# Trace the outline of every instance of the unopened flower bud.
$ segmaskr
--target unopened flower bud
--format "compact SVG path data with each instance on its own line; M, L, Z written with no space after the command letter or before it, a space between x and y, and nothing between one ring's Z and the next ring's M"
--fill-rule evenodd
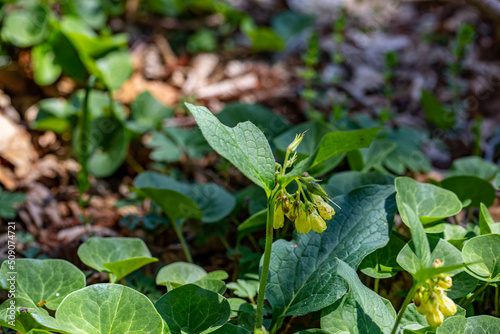
M282 209L285 214L288 213L291 207L290 202L287 196L284 196L282 202Z
M304 136L305 132L301 134L297 134L295 138L292 143L288 146L287 151L292 152L294 152L297 148L301 142Z
M441 274L436 285L441 288L446 289L450 289L452 285L452 279L451 277L446 275L447 274Z
M295 221L297 218L299 213L300 201L299 202L296 198L291 204L288 212L286 212L286 216L292 221Z
M442 267L443 264L442 263L440 260L441 259L436 259L433 264L433 267L436 268Z

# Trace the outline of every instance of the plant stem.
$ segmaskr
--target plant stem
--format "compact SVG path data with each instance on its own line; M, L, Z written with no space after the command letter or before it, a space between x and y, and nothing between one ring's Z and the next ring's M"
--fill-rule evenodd
M499 307L500 302L500 298L499 294L500 286L497 286L495 289L495 298L494 302L495 310L495 316L500 317Z
M465 308L471 304L477 296L485 290L491 283L492 282L488 282L479 289L469 298L460 306L463 308Z
M176 221L172 219L170 219L170 220L180 242L187 261L190 263L193 263L193 260L191 254L190 254L188 246L180 228L179 227Z
M391 332L391 334L395 334L396 332L405 310L411 301L418 287L418 285L414 283L410 291L407 295L398 314L397 318L394 324L394 326Z
M374 293L375 291L378 295L379 287L379 283L380 279L379 278L375 278L374 285Z
M266 237L265 249L264 254L264 260L260 280L258 295L257 307L256 314L256 321L255 330L261 330L263 323L263 311L265 294L265 290L267 282L271 253L273 237L273 231L274 215L276 194L278 193L276 190L271 193L271 195L268 199L267 212Z

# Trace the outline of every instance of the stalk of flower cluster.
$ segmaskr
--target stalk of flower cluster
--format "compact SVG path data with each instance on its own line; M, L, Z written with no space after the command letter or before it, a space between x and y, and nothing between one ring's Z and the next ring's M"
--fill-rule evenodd
M264 256L264 260L262 268L259 286L257 305L256 315L256 319L255 332L262 332L263 318L263 309L264 305L265 291L269 269L271 253L273 238L273 231L274 217L276 197L278 193L277 188L276 188L268 199L267 212L266 234L266 238Z

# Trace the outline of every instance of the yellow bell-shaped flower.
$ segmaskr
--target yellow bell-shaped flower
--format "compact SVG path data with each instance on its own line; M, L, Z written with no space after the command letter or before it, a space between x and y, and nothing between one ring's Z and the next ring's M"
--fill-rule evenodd
M298 215L297 219L295 221L295 226L298 233L302 233L307 234L311 229L311 225L310 218L307 214L305 208L301 205Z
M327 229L326 223L320 215L319 216L317 212L314 208L313 210L309 217L311 222L312 228L315 232L320 233Z
M312 194L312 198L314 202L317 207L320 214L322 218L326 220L330 220L335 213L335 211L332 206L325 202L322 197L318 195Z
M456 305L452 299L447 296L446 295L442 290L441 290L436 293L437 297L437 301L439 306L440 311L447 317L449 317L453 315L457 312L457 308Z
M281 203L277 203L275 206L274 214L274 218L273 225L274 229L278 229L283 227L284 225L284 215Z

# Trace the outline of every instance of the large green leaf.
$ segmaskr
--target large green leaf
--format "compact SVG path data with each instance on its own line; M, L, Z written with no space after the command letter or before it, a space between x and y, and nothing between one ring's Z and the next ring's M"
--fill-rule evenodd
M225 284L222 280L228 277L227 273L223 271L217 271L208 273L201 267L195 264L183 262L176 262L161 268L156 277L156 284L166 286L168 291L186 284L195 284L205 289L220 293L225 292Z
M70 293L81 288L85 287L85 276L81 270L69 262L64 260L48 259L41 260L37 259L16 259L14 267L7 260L3 262L0 271L0 288L9 290L10 284L9 278L13 275L9 272L16 271L16 296L25 298L30 300L35 304L46 301L45 305L48 309L55 310L66 296Z
M142 240L137 238L128 238L116 237L110 238L92 237L78 248L78 255L83 263L96 270L102 272L107 272L110 276L110 281L115 282L127 275L147 264L158 261L151 255L150 251Z
M382 128L379 127L373 128L343 132L339 131L330 133L324 136L320 144L312 154L306 159L297 164L293 170L285 175L286 178L291 178L299 175L316 166L325 160L337 155L361 148L368 148L375 137Z
M26 8L12 11L5 17L1 31L2 41L9 42L18 47L29 47L42 42L49 32L48 22L49 18L49 10L45 4L37 2L34 2Z
M327 230L320 234L313 232L306 234L296 234L295 239L290 242L283 240L279 240L273 243L269 275L266 291L266 296L273 308L273 318L275 322L287 315L301 315L316 311L330 305L340 298L346 291L347 287L344 280L337 274L338 259L345 261L355 269L364 257L378 248L383 247L388 241L395 211L394 186L366 186L357 189L343 196L334 199L342 208L327 224Z
M478 284L479 280L469 274L465 271L460 272L460 273L453 275L452 280L453 285L447 292L447 296L453 299L461 298L465 296L474 291Z
M410 178L404 177L400 177L395 179L395 184L398 194L397 199L399 208L399 202L404 202L416 213L422 223L425 224L443 219L456 214L462 210L462 204L458 197L452 192L430 184L422 184ZM408 225L406 216L401 212L402 220Z
M467 318L463 317L451 317L445 320L442 326L438 327L436 333L439 334L467 334L471 333L478 334L487 334L500 333L500 319L496 317L485 315L476 316Z
M218 329L209 333L216 334L250 334L250 332L244 328L242 327L236 326L229 323L227 323Z
M475 156L470 156L457 159L453 162L452 166L447 174L448 177L461 175L465 175L474 176L487 180L492 180L498 172L498 167L493 163L487 161L479 157Z
M174 215L173 219L190 218L201 219L203 222L210 223L218 221L229 215L232 211L236 203L233 195L224 189L213 183L201 184L191 184L183 183L159 173L151 172L146 171L138 175L134 181L134 186L140 189L148 194L148 196L155 195L152 199L160 205L161 204L167 215ZM178 195L178 199L174 198ZM181 200L183 204L179 204Z
M266 136L270 140L283 132L289 128L289 124L287 120L275 114L267 108L257 104L235 103L230 103L219 113L215 116L225 125L231 127L235 127L239 123L249 121L258 127Z
M133 131L142 134L156 128L161 125L161 121L172 116L173 112L171 108L165 106L158 101L147 91L145 91L138 96L132 103L131 108L131 120L127 123L127 127Z
M269 191L275 187L275 161L269 144L264 134L254 125L250 122L240 123L233 128L228 127L222 124L207 108L195 106L186 102L186 105L194 116L204 136L212 148L222 156L227 159L252 181L259 186Z
M370 289L363 285L356 273L356 271L344 262L339 259L339 265L336 272L349 283L349 291L341 300L326 308L322 311L321 322L321 328L335 333L339 328L345 328L349 329L349 333L355 334L376 333L391 333L395 318L396 313L388 301L384 301L379 295Z
M483 281L494 282L500 282L500 234L488 234L486 235L477 236L465 242L462 250L463 258L466 263L475 263L469 265L466 270L471 275Z
M41 86L49 85L53 83L58 79L62 72L62 69L60 65L55 63L55 55L54 51L49 43L44 43L36 46L32 48L31 54L32 58L33 74L33 78L36 83Z
M24 334L33 329L58 329L55 319L51 317L45 309L38 306L28 297L26 298L18 296L7 300L0 305L0 327L7 327Z
M77 334L108 334L141 333L158 334L169 333L168 329L164 328L164 323L151 302L146 296L128 287L115 284L96 284L74 292L66 297L57 310L56 319L59 326L70 333Z
M470 202L465 208L475 207L479 207L480 203L484 203L487 207L492 206L496 198L496 192L492 185L487 181L475 176L462 175L458 176L454 176L447 178L440 183L442 187L455 193L462 202Z
M181 334L181 330L186 333L195 334L201 333L207 330L214 330L225 324L229 318L231 311L228 301L223 297L215 292L203 289L196 285L192 284L187 284L170 291L159 299L156 303L155 306L159 313L168 325L172 334Z
M345 171L345 172L336 173L328 180L327 184L322 187L333 197L347 193L362 186L378 184L379 185L394 185L394 177L378 172Z

